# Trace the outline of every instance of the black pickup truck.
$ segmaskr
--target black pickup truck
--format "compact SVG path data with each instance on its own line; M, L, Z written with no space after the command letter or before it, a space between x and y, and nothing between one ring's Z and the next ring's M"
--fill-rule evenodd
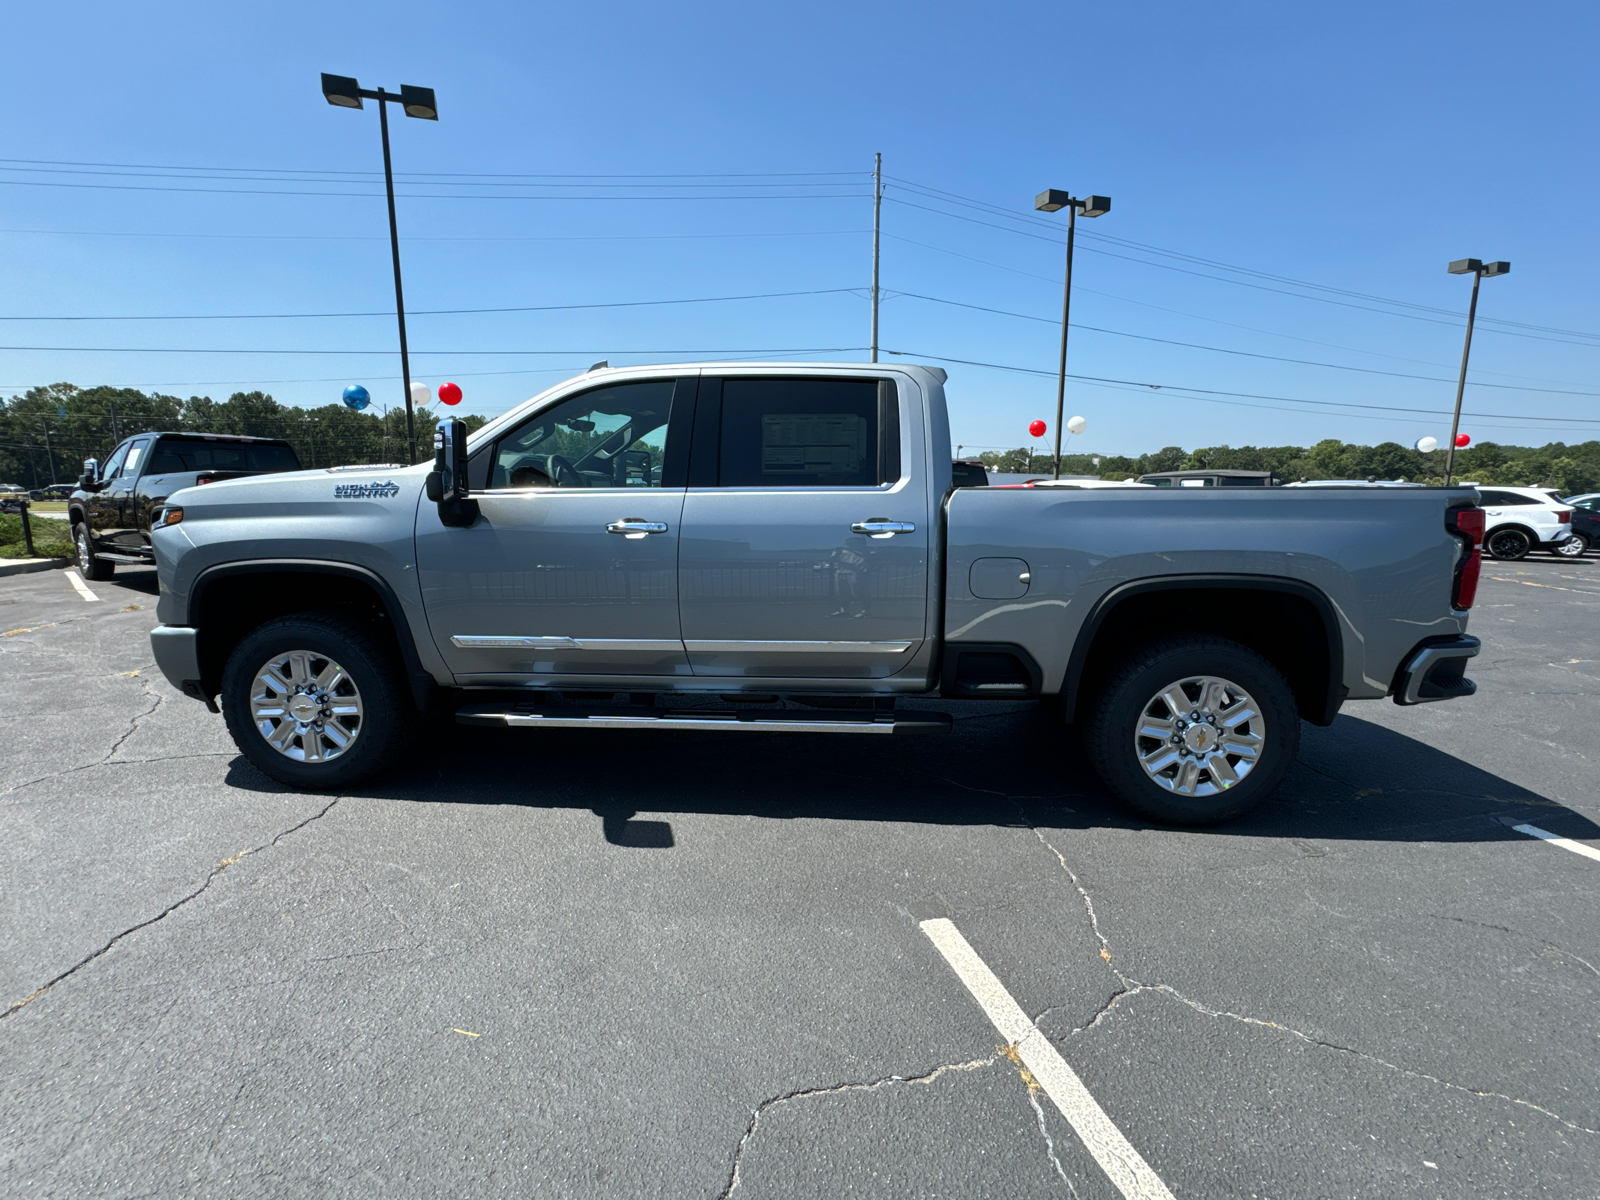
M69 519L80 569L86 577L100 581L112 576L116 564L154 565L150 536L153 515L179 489L247 476L298 471L302 467L292 446L286 441L239 436L186 433L143 433L123 440L102 466L94 458L86 461L78 486L69 499Z

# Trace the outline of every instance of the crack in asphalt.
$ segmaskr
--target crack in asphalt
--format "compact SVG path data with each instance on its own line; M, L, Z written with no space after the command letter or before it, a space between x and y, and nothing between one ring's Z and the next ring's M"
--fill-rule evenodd
M1430 1082L1446 1089L1482 1098L1493 1098L1536 1111L1575 1131L1600 1135L1600 1130L1582 1125L1536 1103L1498 1092L1469 1087L1409 1068L1354 1048L1323 1040L1286 1025L1225 1010L1212 1009L1188 997L1169 985L1148 983L1131 978L1116 966L1109 943L1101 930L1091 897L1058 849L1030 822L1036 837L1055 855L1082 898L1091 929L1101 944L1101 957L1123 985L1087 1024L1071 1030L1069 1037L1095 1029L1125 998L1145 992L1157 993L1175 1000L1202 1014L1218 1019L1227 1019L1287 1034L1303 1043L1367 1061L1412 1078ZM1053 1009L1046 1009L1034 1020L1036 1024Z
M1038 1099L1039 1088L1037 1084L1030 1084L1027 1089L1027 1098L1035 1113L1040 1134L1045 1143L1048 1157L1054 1169L1066 1185L1072 1197L1077 1200L1078 1196L1075 1186L1065 1170L1056 1153L1054 1142L1048 1130L1045 1113Z
M994 1065L998 1056L941 1065L924 1074L910 1077L893 1075L869 1082L852 1082L797 1090L765 1100L753 1110L749 1123L734 1152L728 1183L719 1195L718 1200L727 1200L741 1184L740 1169L744 1152L757 1131L763 1117L769 1109L795 1101L829 1095L870 1091L901 1084L929 1084L947 1073L977 1070Z
M276 835L269 841L224 859L214 866L198 888L177 900L155 915L125 929L71 967L51 979L25 998L13 1003L0 1014L0 1021L10 1017L66 979L105 954L120 942L134 933L157 923L203 894L224 871L248 856L273 848L284 838L326 815L343 798L336 796L322 809Z
M1514 937L1533 941L1540 945L1561 955L1575 960L1597 976L1600 976L1600 969L1578 954L1547 940L1517 931L1505 926L1497 925L1441 914L1430 914L1436 919L1462 924L1504 933Z
M145 697L153 701L147 709L142 712L134 714L126 731L118 737L99 765L109 762L127 739L137 732L141 720L152 715L161 705L164 698L160 693L151 691L148 680L141 678L140 683ZM146 668L140 667L140 671Z

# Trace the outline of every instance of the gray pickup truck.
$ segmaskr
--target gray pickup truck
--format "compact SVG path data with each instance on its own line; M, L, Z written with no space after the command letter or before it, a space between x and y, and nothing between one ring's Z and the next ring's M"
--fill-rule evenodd
M1327 726L1347 699L1444 700L1474 692L1462 669L1480 645L1464 631L1477 580L1482 520L1472 489L1345 490L955 487L941 370L915 366L722 364L598 370L555 387L467 435L457 420L441 424L433 467L344 469L217 482L170 496L152 536L161 582L154 657L171 683L222 714L241 751L265 773L300 789L346 788L402 756L419 713L452 713L458 722L512 727L891 735L948 728L949 715L899 699L1043 700L1075 726L1099 774L1128 805L1153 818L1190 825L1227 819L1262 801L1284 777L1297 750L1300 720Z

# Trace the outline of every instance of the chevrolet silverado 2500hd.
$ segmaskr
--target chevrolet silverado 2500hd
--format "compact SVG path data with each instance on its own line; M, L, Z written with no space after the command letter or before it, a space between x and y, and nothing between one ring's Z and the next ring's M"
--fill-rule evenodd
M170 496L152 537L161 583L154 655L169 681L222 713L241 751L265 773L301 789L346 788L403 754L419 711L452 711L459 722L517 727L892 735L948 726L944 713L895 711L896 698L1046 699L1077 726L1103 780L1137 811L1180 824L1222 820L1254 806L1279 784L1296 753L1301 720L1328 725L1346 700L1391 698L1404 705L1472 694L1462 670L1479 646L1464 630L1477 581L1482 518L1471 489L1050 489L953 486L943 371L915 366L721 365L597 370L549 390L467 436L456 420L440 426L436 464L224 480Z

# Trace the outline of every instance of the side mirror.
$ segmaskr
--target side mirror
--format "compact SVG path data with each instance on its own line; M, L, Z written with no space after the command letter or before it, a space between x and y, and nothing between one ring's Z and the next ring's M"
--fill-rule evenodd
M441 420L434 432L435 459L434 470L427 476L426 487L428 498L437 504L441 522L447 526L464 527L471 526L479 514L477 502L469 498L468 476L467 430L464 421L452 417Z
M79 487L83 490L93 490L98 476L99 465L96 458L85 459L82 465L82 473L79 480Z

